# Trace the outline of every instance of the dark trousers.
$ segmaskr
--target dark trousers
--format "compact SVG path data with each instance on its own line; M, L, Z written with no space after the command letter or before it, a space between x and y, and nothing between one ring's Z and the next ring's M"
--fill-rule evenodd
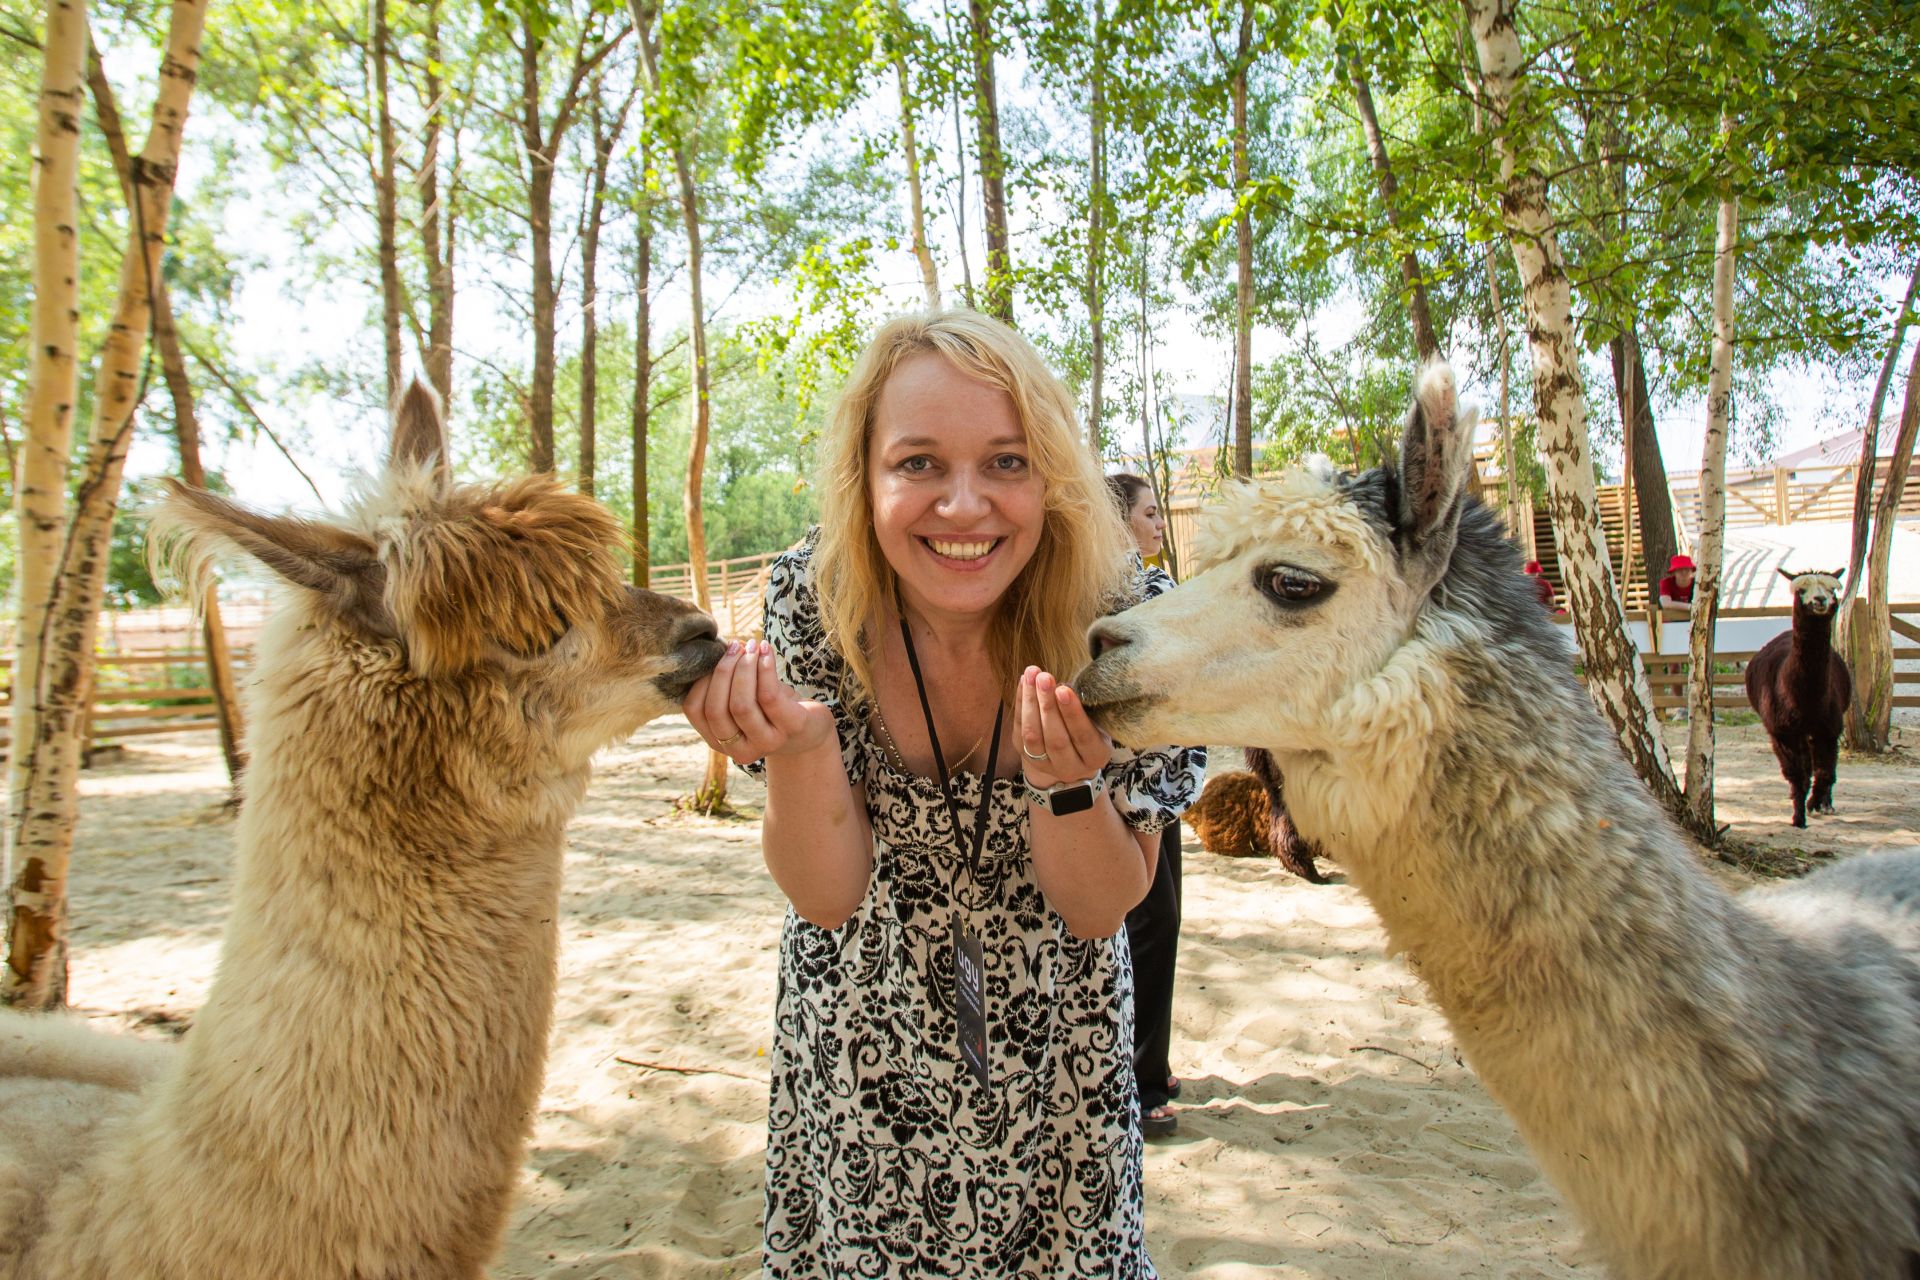
M1154 881L1145 898L1126 916L1126 930L1133 963L1135 986L1134 1063L1142 1113L1166 1105L1172 1006L1178 938L1181 920L1181 827L1177 821L1164 829Z

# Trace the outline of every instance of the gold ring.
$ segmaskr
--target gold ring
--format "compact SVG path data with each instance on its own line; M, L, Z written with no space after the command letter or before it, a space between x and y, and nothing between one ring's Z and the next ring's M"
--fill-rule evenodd
M1023 743L1021 749L1023 755L1030 759L1037 760L1045 760L1049 758L1047 753L1044 752L1037 754L1027 751Z
M719 740L716 744L716 747L723 750L731 744L741 739L744 735L744 731L737 731L736 733L724 739Z

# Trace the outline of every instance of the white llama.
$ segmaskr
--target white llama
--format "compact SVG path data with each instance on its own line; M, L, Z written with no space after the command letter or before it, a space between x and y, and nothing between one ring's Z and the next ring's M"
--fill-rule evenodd
M1123 741L1225 743L1272 751L1298 828L1340 861L1429 986L1474 1068L1587 1224L1618 1276L1635 1280L1906 1280L1920 1275L1920 853L1856 858L1787 887L1732 897L1717 887L1633 773L1570 670L1556 635L1491 514L1464 491L1472 420L1459 420L1451 370L1437 365L1422 373L1398 465L1346 478L1322 464L1243 488L1223 499L1206 570L1177 590L1094 626L1096 659L1075 684L1102 724Z

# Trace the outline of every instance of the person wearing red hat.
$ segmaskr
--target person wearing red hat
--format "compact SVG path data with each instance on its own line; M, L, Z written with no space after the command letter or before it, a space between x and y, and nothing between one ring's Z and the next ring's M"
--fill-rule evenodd
M1676 554L1670 558L1667 575L1659 581L1659 593L1662 606L1690 608L1694 594L1695 563L1686 554Z
M1533 581L1538 598L1543 605L1550 610L1556 609L1556 597L1553 585L1545 576L1542 564L1537 560L1528 560L1523 567L1523 572Z

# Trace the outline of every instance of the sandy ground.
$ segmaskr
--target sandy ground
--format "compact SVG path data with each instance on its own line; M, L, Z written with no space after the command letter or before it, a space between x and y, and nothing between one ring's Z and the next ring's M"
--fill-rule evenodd
M1262 862L1211 857L1189 842L1175 1063L1186 1082L1178 1137L1149 1145L1146 1176L1149 1243L1164 1276L1203 1278L1598 1277L1566 1209L1455 1051L1443 1021L1405 966L1386 957L1371 910L1347 885L1309 886ZM563 969L553 1055L518 1206L496 1277L738 1277L757 1273L766 1062L781 904L759 861L757 823L676 814L670 800L692 789L701 760L692 732L678 719L659 722L604 758L568 852ZM75 869L72 1000L93 1017L158 1033L191 1019L209 983L227 903L232 823L219 809L225 781L207 740L154 738L88 773ZM1842 762L1838 815L1803 833L1788 827L1785 790L1756 728L1728 730L1720 759L1722 818L1748 837L1813 859L1888 844L1920 844L1920 765L1909 752L1890 763ZM755 808L759 788L736 778L735 800ZM1753 878L1724 866L1716 874L1737 889Z

